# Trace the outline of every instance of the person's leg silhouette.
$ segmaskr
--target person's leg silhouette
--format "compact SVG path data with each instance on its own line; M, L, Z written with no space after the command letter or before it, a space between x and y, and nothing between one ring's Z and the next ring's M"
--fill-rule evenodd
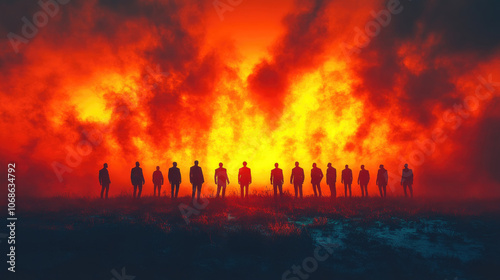
M197 187L197 199L200 200L200 196L201 192L202 184L199 184Z
M407 187L410 193L410 197L413 197L412 185L410 184L405 183L403 184L405 195L406 198L407 196L407 192L406 189L407 191Z
M138 187L138 198L142 197L141 196L142 190L142 184L139 184Z
M336 188L335 184L330 184L329 186L331 193L331 198L336 198Z
M218 198L221 190L221 186L219 185L217 185L217 189L216 198Z

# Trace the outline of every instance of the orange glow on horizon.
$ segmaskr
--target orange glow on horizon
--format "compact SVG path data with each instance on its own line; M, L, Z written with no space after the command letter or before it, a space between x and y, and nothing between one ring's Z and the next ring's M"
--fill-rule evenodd
M368 187L372 194L377 193L375 179L378 166L384 163L396 185L404 163L409 162L415 173L416 185L425 166L443 167L442 158L454 156L457 149L463 149L462 136L453 137L452 121L442 117L458 102L462 102L481 85L476 73L498 73L498 59L476 61L463 54L433 55L443 38L435 33L424 38L423 22L415 23L417 38L401 36L394 40L387 34L399 34L397 27L399 14L392 15L393 20L364 46L354 46L358 34L373 18L371 12L385 9L385 1L358 0L345 2L311 1L244 1L226 12L222 20L211 2L203 4L189 1L138 1L138 7L108 7L95 0L74 6L68 5L24 47L17 57L0 61L6 63L23 62L7 68L0 88L3 118L0 123L2 130L12 132L12 138L1 140L10 147L1 152L7 156L26 153L34 163L20 171L43 173L50 187L39 186L39 195L97 195L96 173L107 161L111 178L111 196L131 191L130 170L139 160L146 176L145 194L152 193L151 174L159 165L165 177L174 160L178 163L183 177L180 195L191 194L187 173L194 160L199 160L205 176L204 195L214 191L213 173L221 161L227 169L230 181L229 190L239 192L237 173L244 160L252 170L254 180L249 190L262 191L269 185L270 172L277 161L285 174L285 191L294 192L288 180L295 161L299 161L305 172L304 195L312 194L309 176L312 162L324 171L330 161L337 170L337 193L344 194L339 175L346 164L352 168L355 182L362 163L373 177ZM442 130L450 139L430 153L420 151L417 142L431 138L436 129ZM481 101L461 128L472 129L492 112L484 110L489 99ZM55 162L67 167L60 180L53 168ZM322 182L323 194L330 195L324 178ZM436 85L428 86L419 80L422 75L424 81L435 81ZM353 182L353 194L360 194L359 187ZM469 72L463 72L456 65L467 65ZM72 157L75 152L80 153L79 160ZM168 193L170 187L167 182L163 188ZM351 52L346 51L346 45L355 49Z

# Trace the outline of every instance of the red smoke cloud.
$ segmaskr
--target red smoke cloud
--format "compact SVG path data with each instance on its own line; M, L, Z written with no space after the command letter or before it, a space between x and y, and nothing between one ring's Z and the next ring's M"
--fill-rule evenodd
M391 174L391 190L397 195L401 194L399 183L400 170L406 161L415 172L415 194L432 196L490 197L499 195L499 113L497 102L500 89L498 19L499 4L494 1L312 1L269 3L263 1L223 2L233 7L222 12L206 1L51 1L52 6L20 1L0 4L1 18L0 88L2 143L0 153L3 163L16 162L19 191L31 195L98 195L97 171L108 162L111 178L111 196L130 191L129 172L135 161L141 161L147 179L146 194L152 185L150 177L157 164L165 174L172 161L178 161L183 177L180 194L189 194L187 171L196 158L206 173L205 195L213 190L212 174L220 161L227 166L232 188L236 189L236 175L242 161L247 161L254 174L253 189L264 190L275 161L281 164L287 178L296 160L306 169L306 193L310 193L308 170L314 161L324 170L330 161L339 173L349 163L357 179L360 164L364 164L373 176L368 190L375 194L374 178L379 164L384 164Z

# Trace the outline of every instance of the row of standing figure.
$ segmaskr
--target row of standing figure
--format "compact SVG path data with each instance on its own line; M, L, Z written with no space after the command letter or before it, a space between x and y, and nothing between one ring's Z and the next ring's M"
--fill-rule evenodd
M295 168L292 169L290 180L290 184L293 184L296 198L303 197L303 186L305 178L304 170L299 166L299 162L295 162ZM270 182L273 187L274 197L277 198L277 192L281 197L283 193L282 188L284 181L283 171L279 168L279 164L275 162L275 168L271 172ZM313 163L311 171L311 182L315 198L316 196L322 197L321 186L321 182L324 176L322 170L317 167L316 163ZM328 162L326 173L326 184L330 187L331 198L337 197L336 190L337 174L336 169ZM401 185L403 186L405 195L407 197L407 189L409 189L410 195L413 196L413 171L408 168L408 164L405 164L402 173ZM376 184L379 189L381 198L386 196L386 189L388 182L388 172L381 164L377 173ZM347 164L341 174L341 182L344 186L345 196L352 196L351 186L353 181L353 175L351 170ZM359 173L357 182L361 189L362 197L368 196L368 191L367 187L370 180L370 176L369 171L365 169L364 165L361 165L361 169Z
M192 198L200 198L201 191L204 180L203 171L196 160L190 170L190 182L192 185ZM292 169L290 180L290 184L293 184L296 198L303 198L303 186L305 179L304 169L299 166L299 162L295 162L295 168ZM219 167L215 171L214 180L217 187L216 198L220 197L224 198L227 185L230 183L227 171L220 162ZM251 169L247 167L247 163L243 161L243 167L239 169L238 176L238 181L242 198L248 198L248 192L249 186L252 182ZM270 182L273 187L273 193L275 199L284 194L282 188L284 181L283 170L279 168L279 164L275 163L275 168L271 171ZM139 162L136 162L136 166L131 171L131 181L134 188L133 198L140 198L142 191L142 187L145 183L143 172ZM177 198L181 181L181 174L176 162L174 162L173 167L169 168L168 175L168 179L171 185L171 198ZM314 162L311 171L311 183L313 188L314 196L322 197L321 182L324 176L322 171ZM413 172L406 163L402 172L401 184L404 189L405 196L407 196L407 188L413 197ZM336 170L329 162L326 171L326 183L329 187L332 199L336 197L336 190L337 174ZM352 197L351 187L353 180L352 171L347 164L344 169L341 173L341 182L344 186L345 197ZM386 187L388 183L388 173L384 166L380 165L377 175L376 181L381 197L386 197ZM99 172L99 182L102 187L101 192L101 198L108 197L110 181L109 174L107 168L108 166L106 162L103 168ZM359 173L357 182L361 189L362 196L368 196L368 191L367 187L370 180L370 175L367 169L362 165ZM153 173L154 194L160 196L161 188L164 183L164 177L158 165Z

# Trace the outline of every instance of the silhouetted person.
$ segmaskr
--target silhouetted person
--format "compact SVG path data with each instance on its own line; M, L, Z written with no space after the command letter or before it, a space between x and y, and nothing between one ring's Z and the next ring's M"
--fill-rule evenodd
M225 197L226 183L229 184L229 178L228 180L227 170L223 167L223 163L219 163L219 168L215 170L214 180L217 185L217 192L216 196L218 199L221 190L222 188L222 198L224 198Z
M243 161L243 167L239 169L238 178L238 183L240 184L241 194L241 198L248 198L248 192L249 186L252 182L251 172L250 168L246 167L247 163Z
M343 171L342 169L341 181L344 185L345 193L345 197L347 197L347 190L349 190L349 197L351 197L352 196L351 187L353 179L353 177L352 170L348 168L348 165L345 165L345 169Z
M294 184L295 198L298 198L299 193L300 194L300 198L303 198L303 191L302 187L305 179L305 176L303 168L299 167L299 162L295 162L295 168L292 169L292 171L290 179L290 184Z
M408 164L405 164L402 173L401 185L402 185L404 189L405 197L407 197L407 186L409 190L412 198L413 196L412 186L413 184L413 170L408 168Z
M358 180L357 182L359 186L360 184L362 195L363 198L366 194L366 197L368 197L368 193L367 186L369 182L370 178L369 171L365 169L364 165L361 165L361 169L358 176Z
M159 166L157 166L155 171L153 173L154 192L154 196L156 196L156 191L158 188L158 195L160 198L161 194L161 188L164 183L164 178Z
M385 170L383 165L380 165L377 175L376 183L379 189L381 198L382 197L386 197L386 188L388 181L388 173L386 169Z
M198 161L195 161L193 166L190 169L190 182L192 185L192 198L194 201L195 197L195 193L198 200L200 199L201 190L203 182L204 184L204 179L202 170L200 166L198 166Z
M337 177L336 170L337 169L333 168L331 163L328 163L327 167L326 176L326 182L330 189L332 198L336 198L336 181Z
M106 200L108 198L109 186L111 182L110 181L109 173L107 169L108 167L107 163L105 163L104 162L103 167L100 171L99 169L99 182L102 187L101 192L101 199L103 198L104 192L105 190L105 196Z
M179 188L181 181L181 174L176 162L173 162L173 167L169 168L168 177L168 179L171 185L171 198L177 198L178 196Z
M323 173L321 169L317 167L316 163L313 163L311 171L311 181L313 188L315 198L319 192L319 197L321 197L322 196L320 184L322 180L323 176Z
M142 168L138 167L140 166L139 162L136 162L136 167L132 168L131 173L131 180L132 184L134 187L134 192L133 197L136 198L136 193L137 193L137 199L138 198L140 198L142 191L142 187L145 183L145 180L143 174ZM138 190L138 194L137 192L137 188Z
M279 194L281 198L282 194L282 186L284 182L284 178L282 169L278 168L278 163L275 163L275 168L271 171L270 182L273 186L274 194L274 199L277 199L277 192L279 189Z

